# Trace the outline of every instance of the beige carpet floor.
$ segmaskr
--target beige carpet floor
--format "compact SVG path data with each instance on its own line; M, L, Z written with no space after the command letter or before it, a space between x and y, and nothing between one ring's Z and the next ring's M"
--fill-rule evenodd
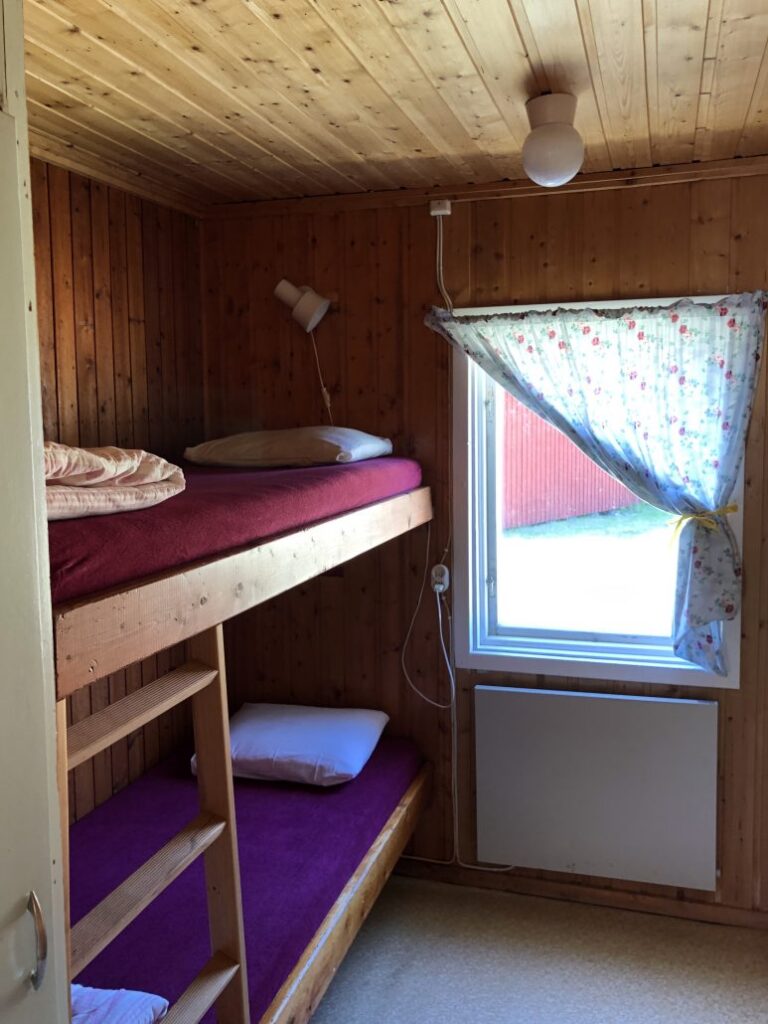
M768 933L476 890L396 878L390 881L317 1012L312 1024L768 1024Z

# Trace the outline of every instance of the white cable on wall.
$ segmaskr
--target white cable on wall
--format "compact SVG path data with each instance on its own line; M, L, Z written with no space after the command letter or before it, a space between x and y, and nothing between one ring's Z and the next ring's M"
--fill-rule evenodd
M444 234L443 215L439 215L435 217L437 223L436 250L436 272L438 288L449 312L453 313L454 308L452 300L445 285L443 264Z
M452 692L450 703L441 703L424 694L413 681L409 673L406 662L406 656L407 650L416 620L420 611L429 571L431 532L431 521L427 525L424 571L417 601L401 650L401 667L405 678L410 688L424 701L434 707L441 710L447 710L452 707L454 698Z
M448 496L447 508L448 526L446 541L445 545L440 557L440 563L447 564L452 545L453 533L453 443L452 430L449 430L448 451L448 486L447 490ZM448 385L452 388L452 381Z
M450 203L444 204L443 210L438 213L437 208L439 204L431 203L430 210L436 221L436 277L439 290L450 313L454 311L453 302L445 284L444 275L444 221L446 216L450 214ZM445 563L450 550L452 538L452 476L453 466L452 437L449 442L448 493L449 497L448 508L448 532L445 546L440 558L440 563Z
M450 698L448 703L440 703L422 692L411 679L406 663L406 652L421 605L429 573L431 530L431 523L428 523L424 567L417 603L401 650L401 666L408 685L422 700L439 710L449 710L451 714L451 787L452 819L452 855L449 861L406 855L406 859L448 866L457 866L466 870L502 873L514 870L514 866L484 866L466 863L461 857L460 842L458 755L457 689L453 648L452 615L444 593L435 589L436 607L440 648L449 677ZM446 643L443 615L444 608L448 622L448 639Z
M452 855L450 860L440 860L406 855L407 859L429 863L459 867L466 870L489 872L510 872L513 866L485 866L463 862L460 851L460 838L458 754L457 690L453 644L452 617L444 590L448 586L447 571L444 566L452 544L452 454L449 465L449 525L446 544L440 559L440 567L446 582L438 588L433 577L433 588L435 595L440 648L449 678L450 698L448 703L440 703L422 692L411 679L406 662L406 652L421 606L429 572L431 531L431 523L428 524L424 568L417 601L401 651L401 667L407 683L419 698L438 710L449 710L451 715L451 783L452 823ZM449 312L453 314L454 306L444 281L444 216L450 212L450 207L439 212L434 207L431 211L436 220L436 275L438 288ZM444 609L448 623L448 638L446 643L443 615Z
M310 333L322 397L328 416L330 424L333 425L333 419L330 394L324 383L318 353L314 331L313 329Z

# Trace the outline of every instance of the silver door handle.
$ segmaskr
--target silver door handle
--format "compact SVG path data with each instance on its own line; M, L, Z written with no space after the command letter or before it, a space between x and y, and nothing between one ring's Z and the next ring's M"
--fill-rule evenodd
M36 965L29 978L34 990L39 990L43 983L45 973L48 951L47 933L42 908L36 893L33 889L29 894L27 908L34 921L36 941Z

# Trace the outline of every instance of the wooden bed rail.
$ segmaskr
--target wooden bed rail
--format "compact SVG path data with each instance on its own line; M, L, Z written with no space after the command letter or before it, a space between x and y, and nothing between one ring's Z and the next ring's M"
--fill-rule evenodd
M235 821L223 639L220 623L189 639L190 662L120 700L82 722L66 729L66 700L59 700L57 710L59 749L59 792L66 869L68 865L68 771L182 701L191 700L195 738L200 814L70 929L70 976L75 977L200 855L204 857L212 958L165 1018L173 1024L197 1024L215 1003L219 1024L249 1024L249 1017L240 881Z
M308 1024L338 968L367 917L412 835L429 796L432 770L425 766L412 782L364 858L339 895L296 965L282 985L259 1024Z
M54 608L57 695L59 700L96 680L187 639L429 521L432 517L431 489L424 487L217 559L176 570L129 587Z

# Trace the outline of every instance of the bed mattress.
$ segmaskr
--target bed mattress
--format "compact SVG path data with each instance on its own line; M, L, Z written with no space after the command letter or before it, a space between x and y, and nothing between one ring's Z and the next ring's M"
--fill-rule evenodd
M259 1020L421 767L421 758L411 741L384 737L357 779L329 789L236 780L235 792L252 1020ZM71 903L74 923L197 814L197 790L186 759L163 763L71 827ZM210 957L202 862L200 858L75 979L82 984L115 989L123 987L155 993L174 1002Z
M213 469L185 466L186 491L152 508L111 515L52 522L48 525L53 605L78 599L267 540L332 517L415 489L421 482L421 469L413 460L389 457L352 464L293 469L259 470Z

